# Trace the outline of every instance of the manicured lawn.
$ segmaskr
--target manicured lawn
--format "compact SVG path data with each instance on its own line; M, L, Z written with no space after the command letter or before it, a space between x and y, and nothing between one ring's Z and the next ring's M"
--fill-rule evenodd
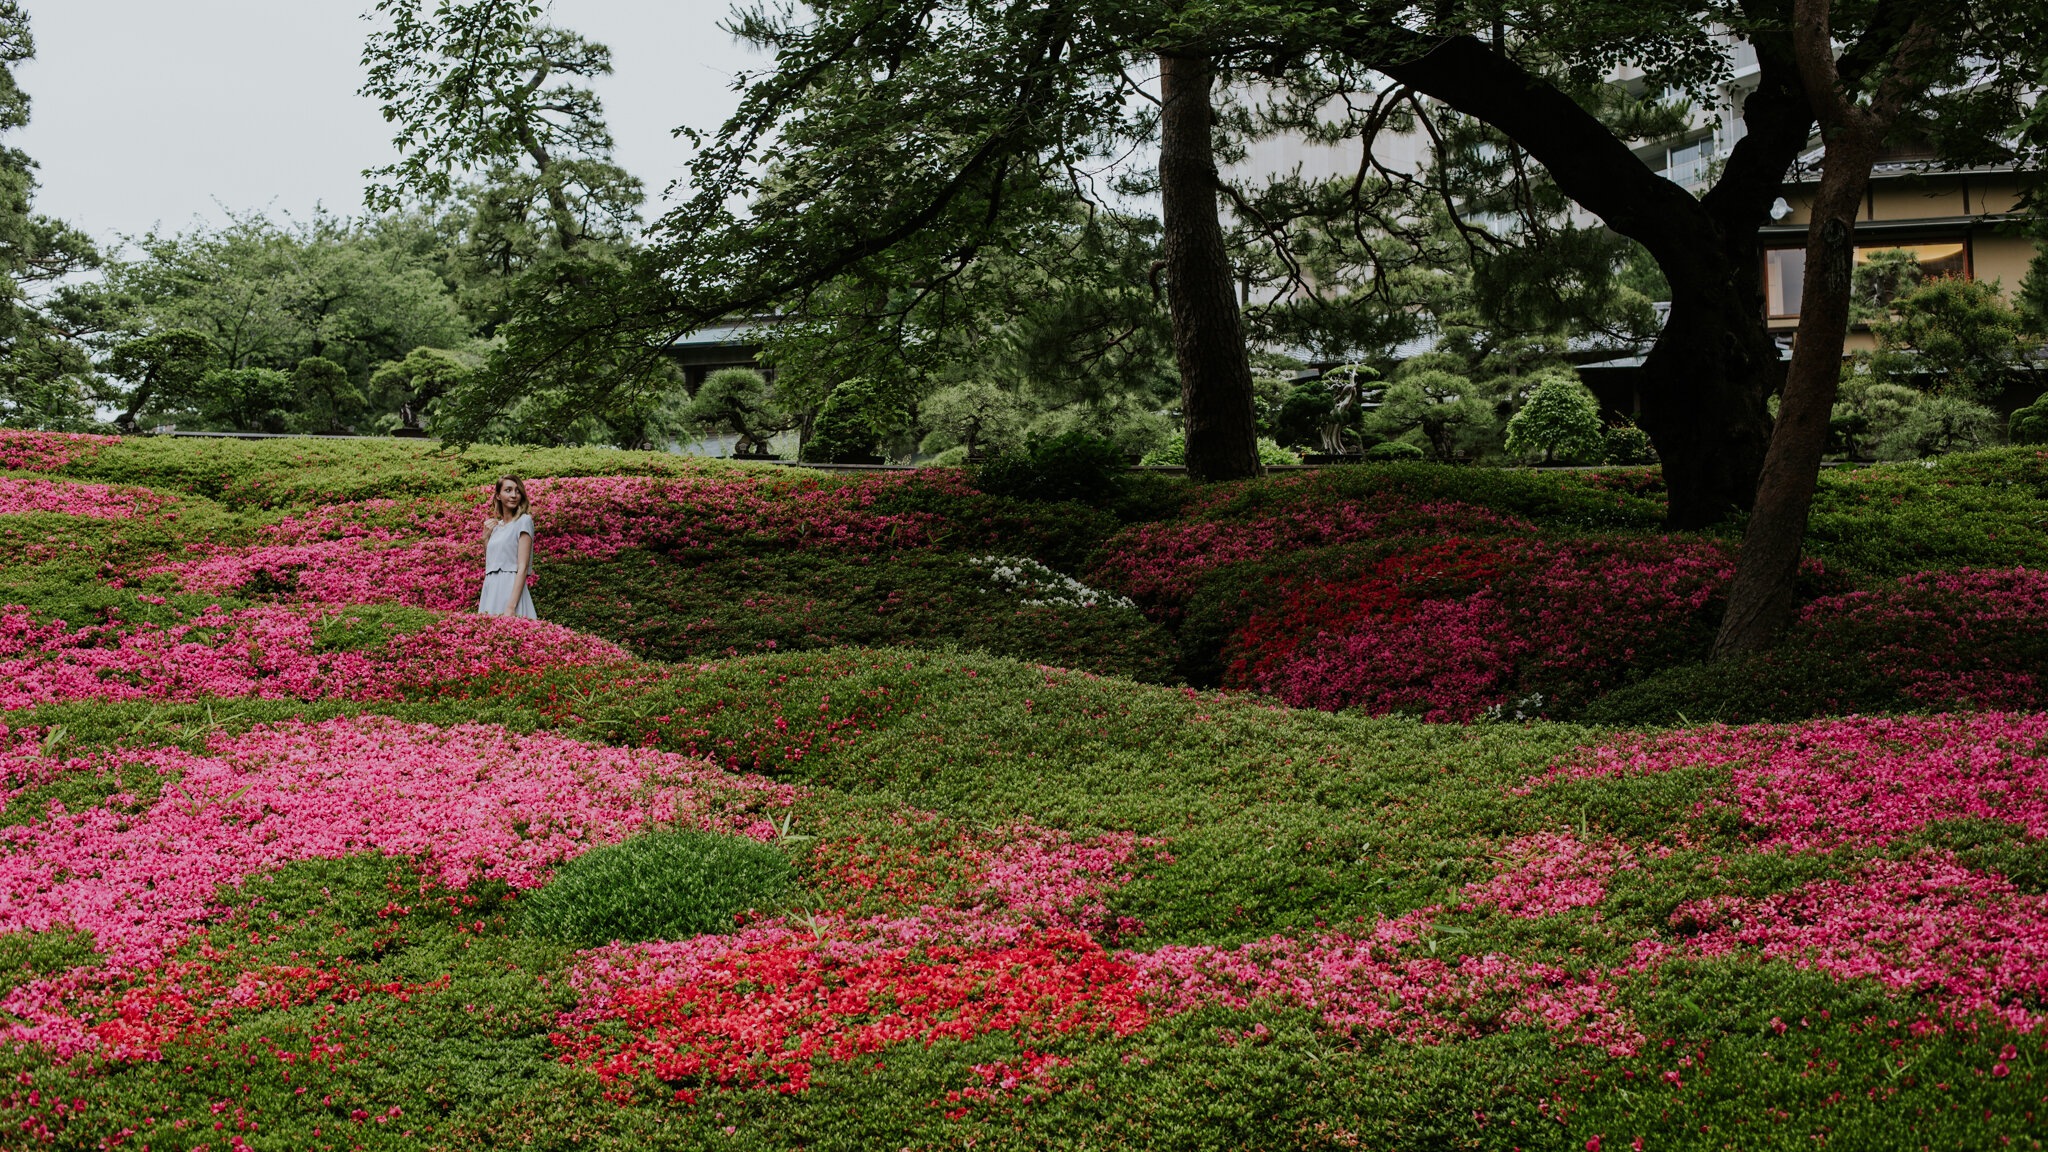
M590 450L432 456L417 446L137 443L0 433L0 620L0 975L7 1144L67 1148L1478 1148L2037 1147L2048 1102L2048 585L2048 463L2021 449L1827 478L1808 580L1816 600L1785 647L1741 669L1698 667L1728 576L1727 540L1659 535L1655 473L1545 475L1396 466L1061 507L985 498L959 473L843 479ZM542 626L470 616L483 485L511 464L534 476Z

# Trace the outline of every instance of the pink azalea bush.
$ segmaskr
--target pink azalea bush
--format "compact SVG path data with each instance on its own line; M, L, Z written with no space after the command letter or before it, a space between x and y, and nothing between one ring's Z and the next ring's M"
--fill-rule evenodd
M119 437L79 434L0 429L0 470L29 471L53 471L73 462L88 462L107 446L119 443Z
M1818 599L1802 608L1797 643L1867 665L1873 674L1897 685L1903 696L1920 704L1942 706L1963 703L1974 707L2003 709L2048 707L2048 580L2048 572L2025 568L1989 570L1967 569L1914 573L1874 589Z
M1706 642L1710 612L1733 574L1732 560L1714 543L1666 538L1644 541L1510 539L1472 542L1456 538L1392 556L1356 577L1302 579L1287 586L1272 607L1254 612L1233 638L1227 682L1272 693L1290 705L1335 710L1356 707L1372 713L1411 708L1434 720L1470 720L1486 707L1538 693L1548 702L1581 703L1618 683L1639 661L1685 651Z
M537 571L550 559L605 559L631 547L676 551L776 547L855 552L925 546L936 518L930 513L873 511L875 503L907 485L959 485L959 481L909 474L887 474L836 488L738 475L711 477L590 477L535 480L527 485L536 521ZM220 593L257 587L280 590L287 598L316 603L399 603L454 611L473 601L482 563L488 488L479 489L474 503L438 498L407 502L384 500L320 507L265 528L254 546L198 546L193 555L143 572L172 574L193 591Z
M1584 844L1568 832L1546 832L1520 837L1503 846L1500 853L1508 865L1492 879L1465 886L1461 912L1489 908L1518 918L1536 918L1599 905L1606 897L1608 879L1617 871L1637 868L1636 849L1624 843Z
M1618 1001L1615 975L1590 969L1581 971L1500 954L1438 956L1412 947L1427 936L1435 907L1378 922L1364 935L1334 933L1308 939L1279 935L1231 949L1207 945L1171 946L1130 958L1145 997L1170 1013L1212 1004L1246 1008L1262 1000L1316 1010L1330 1027L1381 1032L1415 1043L1438 1043L1505 1026L1529 1026L1556 1033L1562 1041L1597 1048L1617 1057L1635 1053L1643 1042L1641 1031Z
M201 755L167 747L102 752L72 771L112 772L121 764L146 766L164 779L161 795L137 814L125 811L135 798L118 792L100 806L73 813L54 803L39 821L14 828L0 863L0 931L42 931L62 926L89 932L114 974L142 968L167 956L195 929L217 889L293 861L371 853L427 859L452 889L486 876L522 888L535 887L562 860L656 824L716 828L764 840L776 835L767 811L791 805L795 789L670 753L594 746L546 734L516 736L488 724L441 728L368 717L262 726L241 735L214 735ZM27 1023L0 1032L0 1038L40 1043L61 1054L95 1048L89 990L109 975L99 971L20 986L0 1006ZM13 738L0 753L0 778L10 782L10 801L36 775L31 742Z
M1907 860L1871 860L1853 878L1815 882L1795 892L1761 898L1726 897L1687 902L1672 913L1672 921L1692 934L1680 944L1654 938L1638 943L1634 965L1645 970L1676 958L1740 957L1785 963L1845 980L1873 980L1904 1000L1924 1002L1950 1020L1992 1019L2019 1033L2032 1033L2048 1024L2048 896L2019 893L2012 884L1933 855Z
M147 488L0 476L0 515L46 512L100 519L120 519L156 515L175 502L173 498ZM167 518L175 518L176 512L169 512Z
M216 607L176 625L105 623L73 627L61 621L38 623L25 607L0 607L0 708L13 709L70 700L179 699L214 697L389 699L409 688L477 677L512 667L533 671L625 661L626 653L606 641L543 622L470 614L449 616L418 632L395 634L377 649L340 652L327 648L328 627L347 623L344 613L271 605L225 612Z
M1733 804L1757 847L1788 851L1818 851L1846 845L1881 846L1941 820L1976 819L2013 825L2035 840L2048 832L2048 715L1985 713L1923 717L1856 717L1778 726L1710 727L1654 736L1623 736L1597 746L1527 782L1531 789L1559 780L1655 774L1693 766L1727 766L1732 777L1725 793L1695 806L1694 815L1703 815L1710 802Z

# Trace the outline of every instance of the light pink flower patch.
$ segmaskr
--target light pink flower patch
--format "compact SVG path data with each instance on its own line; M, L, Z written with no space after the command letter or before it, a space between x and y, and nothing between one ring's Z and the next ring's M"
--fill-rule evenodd
M496 726L468 725L445 729L366 716L314 724L289 722L211 739L204 756L166 747L104 753L96 760L101 771L140 763L167 777L162 796L138 815L124 811L133 798L118 793L103 806L73 813L55 805L36 822L4 830L8 851L0 857L0 932L70 926L90 932L114 972L158 962L190 934L217 888L295 861L373 852L430 859L443 882L457 888L487 876L523 889L540 885L558 862L656 824L721 829L770 840L776 830L760 809L787 808L797 796L793 787L724 771L706 761L663 752L593 746L551 735L515 736ZM64 1009L64 984L46 981L19 987L0 1007L31 1023L0 1032L0 1037L44 1043L64 1054L93 1042ZM8 743L0 772L9 780L27 777L27 741Z
M1791 850L1824 849L1846 844L1881 845L1942 819L1971 818L2014 824L2036 839L2048 834L2048 714L1987 713L1928 717L1854 718L1780 726L1708 727L1653 737L1624 736L1568 759L1526 783L1533 789L1556 779L1648 774L1701 765L1728 765L1732 772L1732 798L1760 844Z
M378 650L327 651L324 630L342 614L282 606L262 606L230 612L212 610L178 625L95 625L73 628L61 622L37 624L24 607L0 607L0 708L13 709L66 700L223 697L379 699L397 697L404 688L469 678L497 670L584 666L627 660L624 651L602 640L553 624L471 614L453 615L422 631L394 636Z
M1461 912L1489 908L1514 917L1537 918L1599 904L1605 898L1607 879L1617 870L1637 867L1631 847L1613 841L1588 846L1569 834L1552 832L1520 837L1502 848L1509 865L1491 880L1465 885Z
M120 442L118 437L79 434L0 429L0 470L33 471L53 471L75 460L91 460L105 447Z
M1700 933L1679 945L1653 939L1638 943L1634 968L1647 969L1680 957L1756 956L1826 973L1838 979L1873 979L1897 995L1925 1000L1951 1019L1985 1013L2021 1032L2032 1032L2048 1020L2048 897L2020 893L2010 884L1932 855L1904 861L1872 860L1855 879L1820 881L1793 893L1757 899L1731 897L1684 903L1672 915L1675 925Z
M33 478L22 479L0 476L0 515L45 512L100 519L123 519L158 514L176 498L141 487L68 482Z
M995 837L1006 842L976 855L986 889L1001 906L1043 925L1109 932L1118 938L1143 932L1142 923L1130 917L1111 918L1103 897L1133 879L1126 867L1138 848L1158 848L1164 841L1117 832L1085 841L1073 841L1065 832L1024 824L997 830Z
M473 608L483 572L482 539L440 539L387 542L369 536L346 539L259 546L195 549L192 557L142 570L141 576L169 573L188 591L216 594L244 594L265 577L270 587L284 589L282 599L319 604L396 604L450 611Z
M1141 994L1169 1014L1213 1003L1242 1008L1262 1000L1314 1010L1332 1027L1378 1030L1415 1043L1436 1043L1509 1026L1539 1027L1618 1056L1634 1054L1644 1038L1630 1016L1618 1004L1617 988L1607 974L1594 970L1581 972L1498 954L1458 955L1454 946L1441 957L1420 948L1432 933L1438 908L1431 906L1392 920L1381 918L1367 935L1330 934L1310 939L1275 936L1238 947L1170 946L1149 954L1119 954L1136 969Z

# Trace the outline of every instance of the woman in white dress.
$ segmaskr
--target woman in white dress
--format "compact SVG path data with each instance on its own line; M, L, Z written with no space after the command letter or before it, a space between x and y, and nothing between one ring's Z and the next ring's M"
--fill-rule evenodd
M499 479L492 504L492 517L486 520L486 573L477 608L478 613L538 619L526 583L532 567L534 525L526 492L520 479L510 476Z

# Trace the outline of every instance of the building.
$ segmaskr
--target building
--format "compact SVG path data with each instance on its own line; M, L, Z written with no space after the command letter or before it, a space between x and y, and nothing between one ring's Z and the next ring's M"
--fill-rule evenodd
M2017 291L2037 247L2022 230L2023 217L2016 211L2022 192L2020 177L2010 168L1945 169L1928 153L1898 148L1874 166L1854 234L1856 261L1862 264L1873 251L1904 249L1916 254L1923 278L1955 276L1998 283L2010 301ZM1759 230L1764 249L1762 272L1768 322L1773 330L1789 335L1798 323L1812 195L1818 186L1820 153L1817 149L1801 159L1787 179L1777 221ZM1847 347L1852 352L1875 347L1867 327L1859 325L1849 335Z
M722 323L684 334L669 344L665 352L683 373L687 391L693 396L708 374L725 368L740 367L761 371L772 382L775 370L758 362L766 330L778 321L774 316Z

